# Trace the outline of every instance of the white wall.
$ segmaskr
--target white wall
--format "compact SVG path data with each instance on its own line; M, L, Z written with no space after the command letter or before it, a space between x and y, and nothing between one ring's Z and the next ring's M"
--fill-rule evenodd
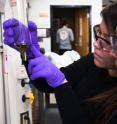
M100 12L102 8L102 0L86 0L88 1L84 0L29 0L30 6L31 7L29 11L29 19L35 21L37 24L39 28L51 28L50 25L50 5L69 5L73 6L76 5L74 6L87 5L92 6L91 21L92 29L94 25L98 23L100 23L101 19L100 16ZM92 37L92 42L93 40L93 35Z
M45 28L41 26L44 24L40 24L40 18L41 20L40 16L39 18L40 14L44 13L42 14L47 14L48 18L45 18L48 20L48 24L46 28L49 28L50 26L50 5L69 5L74 6L79 5L77 6L84 5L88 5L92 6L92 25L96 24L96 22L99 23L100 21L100 12L102 8L102 0L96 0L98 1L90 0L81 0L83 1L79 0L73 0L75 1L71 0L29 0L30 4L30 8L31 7L29 11L29 19L31 19L37 23L39 27L40 25L41 27L39 28Z

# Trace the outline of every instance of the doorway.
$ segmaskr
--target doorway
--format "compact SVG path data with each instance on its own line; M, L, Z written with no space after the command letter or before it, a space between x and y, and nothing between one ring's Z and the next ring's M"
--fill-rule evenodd
M58 46L56 42L56 33L59 27L60 29L62 20L68 20L69 24L70 24L70 28L73 30L74 36L73 49L78 52L82 57L90 52L91 52L91 21L91 6L61 6L57 5L59 6L52 6L50 7L51 11L51 50L54 52L58 53Z

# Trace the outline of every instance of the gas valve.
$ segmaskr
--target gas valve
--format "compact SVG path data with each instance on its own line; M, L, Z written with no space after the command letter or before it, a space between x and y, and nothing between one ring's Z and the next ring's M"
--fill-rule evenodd
M22 97L22 101L25 102L27 100L31 101L30 102L30 104L32 104L34 100L34 96L32 92L29 92L28 98L26 95L23 95Z

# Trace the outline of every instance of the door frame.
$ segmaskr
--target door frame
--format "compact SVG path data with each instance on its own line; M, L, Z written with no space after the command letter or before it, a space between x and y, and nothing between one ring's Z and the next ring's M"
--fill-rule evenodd
M50 5L50 25L51 25L51 30L53 26L53 23L52 22L53 22L53 14L54 12L53 12L53 9L57 8L57 9L61 9L61 8L69 8L70 9L72 8L73 9L74 8L74 9L81 9L82 8L83 9L83 8L88 8L89 9L89 53L91 53L92 50L92 46L91 45L92 43L91 37L92 37L92 32L91 32L91 22L93 21L91 19L92 17L91 16L92 14L91 13L92 13L92 6L89 5L83 5L81 6L81 5L75 5L75 6L72 6L72 5ZM51 46L52 46L52 42L51 42ZM52 30L51 31L52 31ZM51 40L52 41L52 40ZM52 48L52 47L51 47Z

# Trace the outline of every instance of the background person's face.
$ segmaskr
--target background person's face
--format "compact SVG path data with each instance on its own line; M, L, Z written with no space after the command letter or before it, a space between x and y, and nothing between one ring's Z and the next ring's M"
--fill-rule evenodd
M97 66L101 68L111 69L115 69L116 68L115 65L115 58L114 57L110 55L110 49L111 49L108 44L101 39L96 39L98 40L94 42L94 62L96 65ZM108 31L104 22L103 20L100 25L101 35L102 38L106 39L107 34L108 36Z

